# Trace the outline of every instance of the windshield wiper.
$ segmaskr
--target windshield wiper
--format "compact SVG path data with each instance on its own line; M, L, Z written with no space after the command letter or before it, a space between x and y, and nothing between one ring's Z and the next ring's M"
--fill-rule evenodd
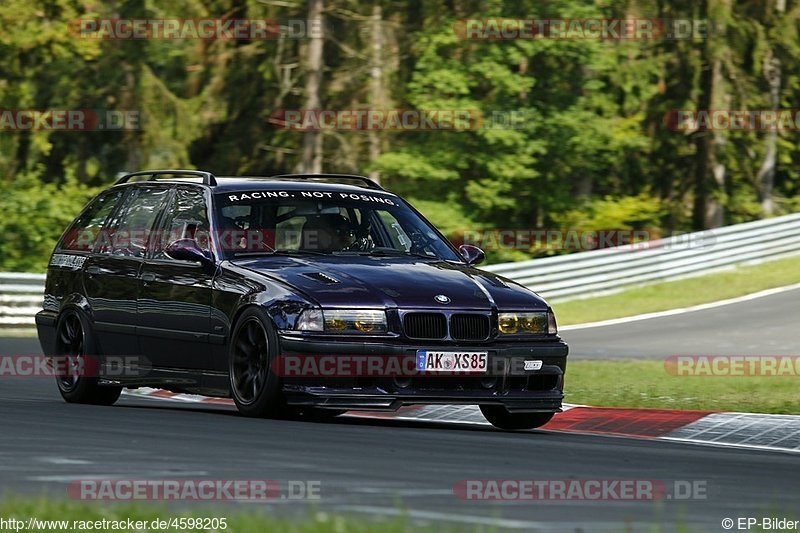
M365 251L341 252L345 254L351 253L357 255L384 257L403 257L407 256L416 257L427 259L441 259L434 255L429 255L392 249L373 249L375 250Z
M298 250L281 249L277 250L270 250L246 252L237 252L233 255L236 257L247 257L267 255L269 256L276 255L320 255L324 256L329 254L322 252L310 250Z

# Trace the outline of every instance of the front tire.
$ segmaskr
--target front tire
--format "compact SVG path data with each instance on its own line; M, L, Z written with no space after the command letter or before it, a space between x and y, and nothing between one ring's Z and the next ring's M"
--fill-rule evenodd
M290 413L281 389L281 380L270 368L278 353L279 340L271 320L261 308L251 307L243 312L234 327L229 346L229 374L232 398L241 414L252 417L285 417Z
M503 405L481 405L480 409L485 418L494 426L500 429L507 430L521 430L537 428L546 424L552 419L555 413L510 413Z
M123 387L113 386L99 386L99 378L95 375L99 365L99 359L93 356L97 353L95 339L92 333L88 319L78 309L67 309L61 314L57 328L56 347L57 356L61 361L59 366L66 371L56 376L57 385L62 398L69 403L75 403L99 405L113 405L120 396Z

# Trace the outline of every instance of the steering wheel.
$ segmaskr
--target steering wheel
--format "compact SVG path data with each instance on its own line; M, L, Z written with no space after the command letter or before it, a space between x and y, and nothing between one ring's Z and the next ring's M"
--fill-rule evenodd
M429 238L419 231L415 231L408 236L411 238L411 244L409 252L416 254L423 254L424 256L426 250L433 241L433 240Z
M371 222L367 217L361 224L357 225L355 229L355 241L344 249L346 251L354 251L367 252L375 248L375 245L371 235Z

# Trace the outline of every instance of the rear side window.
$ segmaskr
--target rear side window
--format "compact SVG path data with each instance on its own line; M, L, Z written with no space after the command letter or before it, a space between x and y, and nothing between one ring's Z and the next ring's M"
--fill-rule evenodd
M130 195L122 212L117 218L110 232L103 234L106 238L101 240L99 252L124 257L143 257L156 221L171 190L164 188L151 188L139 188Z
M82 251L87 252L92 250L94 244L106 221L118 203L123 193L121 189L104 193L97 197L73 224L63 237L58 249L65 251Z

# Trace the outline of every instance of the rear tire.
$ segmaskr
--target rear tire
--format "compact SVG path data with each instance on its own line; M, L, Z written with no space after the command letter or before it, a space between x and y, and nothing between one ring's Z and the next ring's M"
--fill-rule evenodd
M66 402L97 405L113 405L120 396L123 387L115 386L100 386L98 377L94 375L99 367L99 358L97 357L96 342L88 320L78 309L68 309L61 313L56 331L56 355L60 360L59 368L66 367L67 371L55 377L60 394Z
M555 413L510 413L503 405L481 405L480 409L485 418L494 426L500 429L507 430L520 430L537 428L546 424L552 419Z
M251 307L244 311L239 318L233 330L230 341L228 358L231 395L240 413L250 417L262 417L285 418L291 414L291 409L287 405L282 390L281 379L270 369L278 354L279 340L271 320L264 310L258 307Z

